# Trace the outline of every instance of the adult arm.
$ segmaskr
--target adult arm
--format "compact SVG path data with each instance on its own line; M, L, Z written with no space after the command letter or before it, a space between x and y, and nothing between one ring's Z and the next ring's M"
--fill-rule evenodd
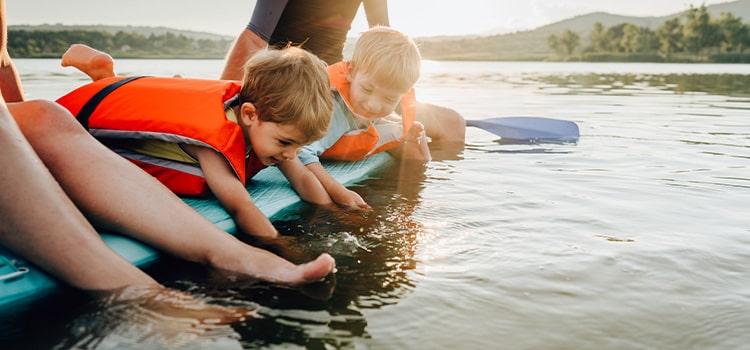
M224 208L231 216L242 231L258 238L269 239L278 237L278 232L269 220L254 203L243 183L239 180L224 157L218 152L210 148L192 145L183 145L184 149L198 160L205 177L207 184Z
M389 26L389 20L387 4L387 0L363 0L363 5L369 26L372 27L376 26L376 25Z
M19 76L8 52L7 43L7 24L5 12L5 0L0 0L0 88L3 97L6 102L19 102L24 100L24 96Z
M258 51L266 48L269 40L288 1L278 0L257 0L251 19L251 20L245 29L240 33L227 54L225 66L220 78L228 80L242 80L244 71L244 66L248 59Z

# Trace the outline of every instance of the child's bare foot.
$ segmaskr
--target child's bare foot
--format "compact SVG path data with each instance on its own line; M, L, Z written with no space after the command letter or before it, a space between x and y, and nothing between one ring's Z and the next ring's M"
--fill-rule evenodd
M62 57L61 64L64 67L73 66L89 76L93 81L116 76L114 69L114 62L112 57L108 54L97 50L82 44L72 44Z

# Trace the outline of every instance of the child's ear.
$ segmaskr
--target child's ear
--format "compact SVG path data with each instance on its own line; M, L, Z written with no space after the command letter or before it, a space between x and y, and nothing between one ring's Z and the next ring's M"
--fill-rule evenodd
M345 76L348 82L350 82L353 80L355 73L354 68L352 63L350 62L347 66L347 68L345 72Z
M245 102L241 105L239 117L243 124L250 125L254 120L258 118L257 110L253 103Z

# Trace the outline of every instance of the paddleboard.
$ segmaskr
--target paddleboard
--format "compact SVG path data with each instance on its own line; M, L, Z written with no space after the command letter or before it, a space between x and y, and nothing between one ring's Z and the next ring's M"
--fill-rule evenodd
M14 303L41 298L63 286L63 282L47 274L39 268L0 245L0 310ZM271 218L285 209L302 201L279 170L275 167L269 167L258 173L248 184L248 189L256 205L267 217ZM328 162L323 164L327 171L342 184L351 185L364 180L380 171L394 161L387 153L380 153L358 162ZM102 232L101 236L111 249L135 265L140 266L156 261L161 253L149 246L140 242L118 234ZM203 199L186 198L184 201L209 220L228 233L232 234L236 233L236 225L230 216L214 197Z

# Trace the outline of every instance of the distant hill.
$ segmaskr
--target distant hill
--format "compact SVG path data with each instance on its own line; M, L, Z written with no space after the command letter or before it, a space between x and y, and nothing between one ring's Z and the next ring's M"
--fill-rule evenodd
M556 34L568 29L572 30L581 34L588 34L596 22L600 22L607 27L611 27L624 23L629 23L654 30L661 25L667 20L677 17L689 9L688 8L678 13L660 17L639 17L623 16L599 12L578 16L541 27L536 30L551 34ZM721 13L731 13L736 16L741 17L747 22L750 18L750 0L741 0L737 1L707 6L708 11L717 18Z
M109 26L99 25L83 26L51 24L31 26L25 25L9 27L8 36L8 50L12 57L21 58L58 58L74 43L83 43L107 52L117 58L189 58L196 59L224 57L234 38L217 34L180 30L162 27Z
M189 38L196 39L221 40L233 40L235 37L204 32L190 31L164 27L134 26L119 26L97 25L74 25L52 24L44 24L40 25L9 25L8 30L45 31L63 31L67 30L100 31L108 32L112 34L119 32L130 32L148 36L152 34L157 36L172 33L176 35L181 34Z
M600 12L578 16L527 31L498 35L475 37L471 38L439 37L417 38L421 45L423 57L428 59L459 60L537 60L549 57L552 53L547 44L548 37L552 34L558 35L568 29L578 33L584 43L588 41L589 34L595 23L600 22L606 27L611 27L624 23L629 23L654 29L663 24L666 20L680 16L690 8L671 15L659 17L643 17L623 16ZM716 17L725 12L742 18L747 23L750 19L750 0L740 0L731 2L707 6L708 11Z

